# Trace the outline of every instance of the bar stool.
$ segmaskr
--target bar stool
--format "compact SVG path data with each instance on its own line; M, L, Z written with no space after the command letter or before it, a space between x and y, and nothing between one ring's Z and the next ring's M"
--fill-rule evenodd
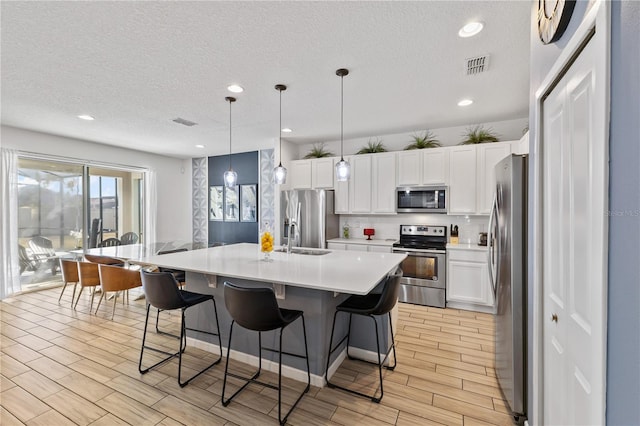
M146 297L147 305L145 323L139 365L139 373L144 374L157 366L166 362L177 356L179 360L178 371L178 382L181 388L185 386L194 379L221 361L222 357L222 349L216 303L213 295L202 294L179 289L174 276L169 272L147 272L141 269L142 286ZM217 336L220 350L220 357L212 363L185 381L181 381L182 354L186 349L186 330L195 331L213 336ZM174 353L167 352L160 349L145 345L149 315L151 306L157 309L166 310L181 309L181 316L180 337L163 332L161 334L170 335L180 340L178 352ZM210 300L213 304L217 333L186 327L185 316L186 309ZM145 349L164 354L168 356L150 367L143 369L142 364L144 351Z
M272 288L242 288L225 281L224 286L225 305L232 318L230 329L229 341L227 349L227 357L221 398L223 406L228 406L232 399L251 383L255 383L278 391L278 419L281 425L285 424L287 419L304 395L310 388L310 372L305 320L302 311L279 308ZM259 350L259 364L257 372L250 378L228 372L233 327L236 322L243 328L258 332ZM282 354L306 359L308 380L307 385L285 416L281 417L282 363ZM282 351L282 334L285 328L299 318L302 318L302 324L305 346L305 356ZM256 380L261 373L262 349L279 354L278 386ZM278 350L262 347L261 337L263 331L270 331L280 329ZM225 401L225 392L228 375L247 382Z
M326 365L325 376L327 384L330 388L337 388L369 399L378 404L383 396L383 386L382 367L392 371L396 365L396 353L390 312L396 304L402 275L402 270L398 268L394 274L388 276L380 294L371 293L363 296L353 295L336 307L333 322ZM347 341L347 358L367 362L378 366L380 385L380 396L369 395L331 383L328 376L328 372L331 354L342 345L345 340ZM353 314L366 316L372 319L375 327L378 362L377 363L349 356L349 341L351 329L351 322ZM375 316L388 315L392 341L391 346L386 352L384 359L381 359L381 351L379 338L378 325ZM336 318L339 312L349 313L349 327L345 336L332 348ZM384 365L392 349L394 362L393 366Z

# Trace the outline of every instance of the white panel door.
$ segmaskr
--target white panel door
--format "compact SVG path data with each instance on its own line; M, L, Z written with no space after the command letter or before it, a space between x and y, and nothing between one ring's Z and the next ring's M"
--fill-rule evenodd
M481 263L457 261L450 260L448 263L448 269L446 297L447 301L455 301L480 304L486 304L488 299L487 293L489 290L488 286L483 278L487 273L485 264Z
M312 185L314 189L334 189L334 180L335 170L334 168L335 160L332 156L331 158L325 158L315 159L311 161Z
M543 140L542 144L543 176L542 192L543 208L543 372L543 408L545 425L565 425L572 424L589 425L602 424L604 420L604 322L606 298L606 227L606 143L603 120L593 118L599 100L594 97L597 78L593 41L583 51L543 104Z
M290 182L292 189L310 189L312 186L311 160L296 160L291 162Z

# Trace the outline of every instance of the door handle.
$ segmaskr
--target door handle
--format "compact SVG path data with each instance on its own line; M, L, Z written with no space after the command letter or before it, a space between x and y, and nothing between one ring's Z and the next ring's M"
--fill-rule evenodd
M494 298L495 301L497 293L497 283L496 278L493 273L492 266L493 252L495 248L494 248L492 243L494 235L493 234L492 229L494 214L497 208L497 192L494 197L490 214L489 218L487 242L488 246L487 258L489 279Z
M556 323L558 322L558 318L557 313L556 315L555 313L551 315L551 320L552 322L556 322Z

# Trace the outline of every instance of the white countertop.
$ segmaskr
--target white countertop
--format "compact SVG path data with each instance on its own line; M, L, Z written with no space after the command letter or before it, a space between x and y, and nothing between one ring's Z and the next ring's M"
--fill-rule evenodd
M397 239L374 239L370 240L358 238L351 238L347 239L343 238L335 238L326 241L329 243L354 244L386 246L390 247L397 242Z
M264 262L259 244L242 243L164 255L143 257L140 261L165 267L213 275L289 285L320 290L363 295L368 293L405 258L405 254L339 251L331 252L325 255L312 255L288 254L275 251L271 253L272 262Z
M454 244L448 243L446 247L447 250L461 250L482 251L486 251L488 250L488 246L480 246L476 244Z
M106 247L83 250L75 250L71 253L82 254L87 254L101 256L115 257L127 260L130 259L139 259L145 256L152 251L142 244L132 244L128 245L125 245Z

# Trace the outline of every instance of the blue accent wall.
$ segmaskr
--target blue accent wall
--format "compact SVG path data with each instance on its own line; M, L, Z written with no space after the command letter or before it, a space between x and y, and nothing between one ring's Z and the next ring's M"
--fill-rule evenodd
M613 1L612 5L611 60L610 180L610 189L608 307L607 382L607 425L640 425L640 112L640 1Z
M216 221L209 221L208 233L209 237L209 245L217 243L236 243L241 242L258 243L258 222L238 222ZM259 185L259 174L258 151L234 154L230 157L233 170L237 172L238 176L238 185L251 184ZM208 186L224 186L223 179L224 172L229 169L229 155L223 156L208 157ZM261 217L258 211L257 218ZM259 186L257 189L259 194L260 189Z

